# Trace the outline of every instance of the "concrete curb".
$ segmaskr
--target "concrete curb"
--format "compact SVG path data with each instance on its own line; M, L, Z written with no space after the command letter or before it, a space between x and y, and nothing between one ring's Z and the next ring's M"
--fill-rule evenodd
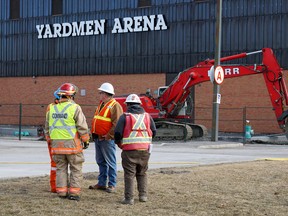
M253 142L258 142L275 143L284 143L288 144L288 141L286 136L284 135L280 135L282 136L256 136L252 137L250 141Z
M227 148L237 148L242 147L245 145L242 143L238 142L220 141L215 142L211 141L200 141L190 140L192 141L182 142L176 142L178 143L172 142L154 142L155 146L159 145L160 146L172 146L176 148L179 146L185 146L189 148L208 149Z
M196 148L205 149L221 148L232 148L243 147L244 144L242 143L229 143L225 144L213 144L201 145Z

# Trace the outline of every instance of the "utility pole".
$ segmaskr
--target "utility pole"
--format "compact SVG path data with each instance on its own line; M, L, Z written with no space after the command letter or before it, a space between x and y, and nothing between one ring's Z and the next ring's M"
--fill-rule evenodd
M217 101L218 97L220 94L220 85L215 82L215 79L213 82L213 109L212 122L212 126L211 141L218 141L218 130L219 112L219 102ZM216 40L215 56L214 69L215 71L216 67L220 65L221 42L222 20L222 0L217 0L217 7L216 26Z

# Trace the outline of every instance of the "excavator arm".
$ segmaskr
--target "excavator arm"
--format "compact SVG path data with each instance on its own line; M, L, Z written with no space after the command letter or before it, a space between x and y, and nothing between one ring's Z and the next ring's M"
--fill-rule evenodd
M278 123L281 129L285 127L285 119L288 115L288 112L283 112L284 100L287 106L288 98L286 85L283 76L283 72L273 52L270 48L263 48L262 50L249 53L243 53L226 57L220 58L221 66L224 71L224 75L225 79L258 74L263 74L267 88ZM158 97L160 111L164 114L166 118L175 118L179 113L191 91L191 87L203 82L210 81L210 78L208 72L214 64L214 60L207 60L197 64L197 65L187 69L179 74L163 93L163 94ZM262 64L247 65L237 64L222 64L224 62L236 59L245 58L250 55L262 53Z

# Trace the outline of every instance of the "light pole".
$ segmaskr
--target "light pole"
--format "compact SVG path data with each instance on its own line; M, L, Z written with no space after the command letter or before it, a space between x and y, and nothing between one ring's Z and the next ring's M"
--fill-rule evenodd
M220 93L220 85L216 83L214 78L213 85L213 105L212 122L212 126L211 141L218 141L218 130L219 112L219 105L220 105L217 100L217 98ZM215 71L216 67L220 65L221 42L222 19L222 0L217 0L217 7L216 26L216 37L215 44L216 42L215 55L214 69Z

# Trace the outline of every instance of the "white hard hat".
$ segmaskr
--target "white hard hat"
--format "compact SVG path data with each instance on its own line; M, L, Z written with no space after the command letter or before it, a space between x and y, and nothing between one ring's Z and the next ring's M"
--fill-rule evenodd
M126 104L129 103L136 103L141 104L141 101L139 97L135 94L131 94L126 98L125 102Z
M114 92L114 88L112 84L108 83L104 83L100 86L101 87L97 89L99 90L113 95L116 94Z

